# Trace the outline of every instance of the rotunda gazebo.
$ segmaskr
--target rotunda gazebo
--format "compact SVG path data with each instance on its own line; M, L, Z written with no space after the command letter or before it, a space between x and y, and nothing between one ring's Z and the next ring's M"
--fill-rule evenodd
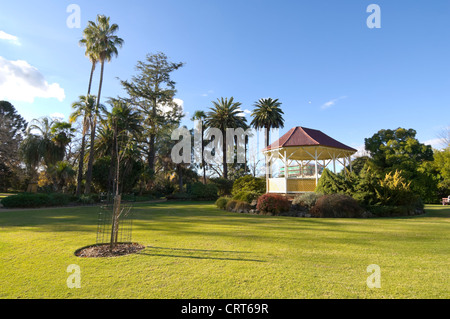
M269 165L266 175L266 191L269 193L290 194L310 192L314 192L320 176L320 171L332 164L334 173L336 170L336 163L342 164L345 171L347 164L352 171L351 162L351 156L358 151L332 138L318 130L301 127L295 127L290 130L278 140L263 150L266 159L266 163L271 163L279 158L283 165L284 177L272 178L270 170L272 165ZM291 174L292 163L297 164L299 174ZM305 168L310 168L313 164L312 174L305 174Z

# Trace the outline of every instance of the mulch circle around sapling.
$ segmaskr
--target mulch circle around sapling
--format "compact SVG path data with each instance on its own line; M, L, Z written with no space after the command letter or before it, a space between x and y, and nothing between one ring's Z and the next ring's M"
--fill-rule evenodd
M75 252L75 256L79 257L90 258L114 257L122 256L137 253L145 248L145 246L135 243L119 243L110 251L110 244L99 244L85 247L79 249Z

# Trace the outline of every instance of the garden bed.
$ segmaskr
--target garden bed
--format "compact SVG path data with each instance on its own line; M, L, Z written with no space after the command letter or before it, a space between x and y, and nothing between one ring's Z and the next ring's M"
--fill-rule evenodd
M92 258L111 257L115 257L127 255L136 253L144 249L145 246L135 243L119 243L110 251L110 244L100 244L84 247L76 251L75 254L77 257Z

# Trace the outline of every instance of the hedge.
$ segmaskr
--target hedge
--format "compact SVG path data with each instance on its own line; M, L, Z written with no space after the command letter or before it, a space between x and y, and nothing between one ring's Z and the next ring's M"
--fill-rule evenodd
M71 195L54 193L56 194L41 194L23 193L21 194L13 195L2 199L2 205L6 208L36 208L43 207L60 206L64 206L70 203L72 197Z

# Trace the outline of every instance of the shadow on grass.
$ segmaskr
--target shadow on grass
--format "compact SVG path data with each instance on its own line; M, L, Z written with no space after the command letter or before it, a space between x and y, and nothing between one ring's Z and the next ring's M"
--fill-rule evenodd
M235 254L251 254L251 252L237 251L215 250L194 249L178 248L171 248L161 247L147 246L146 249L138 253L140 255L144 255L158 257L164 257L185 258L196 259L219 260L234 261L257 262L267 262L264 260L246 258L242 258L241 256L235 256Z

